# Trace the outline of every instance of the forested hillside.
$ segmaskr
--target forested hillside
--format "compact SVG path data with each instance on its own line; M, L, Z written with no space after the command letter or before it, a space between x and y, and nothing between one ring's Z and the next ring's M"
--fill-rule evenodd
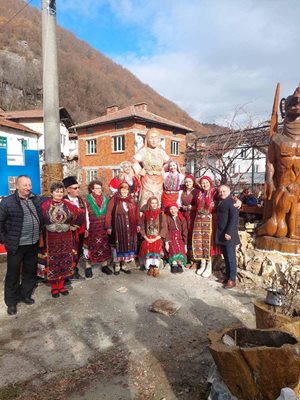
M183 124L203 133L209 131L172 102L161 96L147 85L138 80L133 74L92 48L86 43L79 40L70 32L58 27L57 32L59 67L60 105L66 107L76 123L82 122L99 116L104 113L107 106L117 103L121 108L142 101L148 102L148 110ZM42 65L41 16L38 10L29 6L15 16L18 11L24 7L24 1L18 0L1 0L0 5L0 107L6 110L12 110L38 108L42 106Z

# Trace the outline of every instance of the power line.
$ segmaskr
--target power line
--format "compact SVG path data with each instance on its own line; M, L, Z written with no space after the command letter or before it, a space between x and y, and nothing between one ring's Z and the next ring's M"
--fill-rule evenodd
M7 21L1 26L4 27L7 25L28 6L32 1L33 0L29 0L28 3L27 3L15 14Z

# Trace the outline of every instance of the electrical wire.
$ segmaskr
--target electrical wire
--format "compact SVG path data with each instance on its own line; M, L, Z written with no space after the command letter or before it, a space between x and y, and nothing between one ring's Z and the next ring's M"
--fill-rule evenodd
M2 28L9 24L12 20L24 10L32 1L33 0L29 0L28 3L27 3L15 14L7 21L1 26Z

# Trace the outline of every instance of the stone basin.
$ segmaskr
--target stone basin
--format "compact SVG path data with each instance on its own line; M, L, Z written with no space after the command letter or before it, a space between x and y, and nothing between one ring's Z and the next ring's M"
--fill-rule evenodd
M296 337L286 332L279 330L268 330L250 329L241 327L222 330L221 332L210 332L208 336L209 338L209 349L216 364L219 372L224 382L234 396L241 400L275 400L280 394L281 388L285 387L289 387L294 390L295 394L299 396L300 380L300 344Z

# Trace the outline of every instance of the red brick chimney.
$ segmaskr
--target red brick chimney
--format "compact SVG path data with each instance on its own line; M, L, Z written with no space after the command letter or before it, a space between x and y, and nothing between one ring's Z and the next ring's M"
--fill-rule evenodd
M117 105L112 105L106 108L106 115L113 113L119 110L119 106Z
M143 102L139 103L138 103L134 105L135 108L143 111L147 111L147 103Z

